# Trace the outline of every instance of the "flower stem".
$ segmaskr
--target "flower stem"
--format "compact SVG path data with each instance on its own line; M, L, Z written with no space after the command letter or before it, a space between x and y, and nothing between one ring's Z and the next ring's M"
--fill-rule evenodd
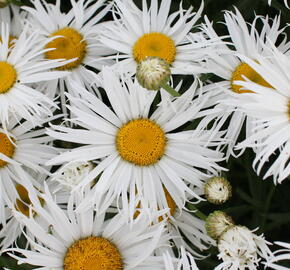
M179 97L180 95L177 91L167 84L165 83L160 86L165 90L171 95L174 97Z

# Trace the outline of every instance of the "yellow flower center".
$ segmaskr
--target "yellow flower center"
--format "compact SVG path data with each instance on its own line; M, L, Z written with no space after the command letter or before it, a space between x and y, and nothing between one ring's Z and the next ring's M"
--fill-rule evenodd
M153 32L145 34L138 39L134 45L133 50L133 55L136 62L138 63L145 59L147 57L152 57L150 56L162 58L170 64L174 62L176 54L176 48L173 40L167 36L161 33Z
M0 94L3 94L7 92L12 88L16 81L17 77L17 73L14 67L10 64L4 61L0 61Z
M249 90L242 90L242 86L241 86L234 84L234 81L239 80L241 81L245 81L243 77L244 76L250 80L262 86L272 88L272 86L266 81L253 69L247 64L245 63L241 63L235 70L232 75L231 81L231 85L232 91L233 91L239 94L244 93L250 93L253 91Z
M68 59L78 58L72 62L57 68L57 69L62 70L67 70L72 69L78 67L82 63L86 53L87 43L83 38L82 34L74 29L69 27L65 27L55 32L51 36L53 37L58 36L62 36L57 38L56 38L50 42L45 46L46 49L51 48L56 48L52 50L45 53L46 59L63 59L70 60Z
M116 246L106 239L102 237L96 237L92 236L87 238L79 240L69 247L65 256L64 261L64 270L120 270L124 269L123 264L122 258L120 253Z
M166 142L166 138L164 132L159 125L148 119L136 119L138 120L133 120L122 126L119 130L116 137L116 147L120 155L123 159L136 165L143 166L148 166L153 164L157 162L163 155L165 150Z
M14 154L15 148L15 147L9 139L7 135L3 133L0 133L0 153L1 153L10 158L12 158ZM0 159L0 168L1 168L7 165L7 162L3 160Z

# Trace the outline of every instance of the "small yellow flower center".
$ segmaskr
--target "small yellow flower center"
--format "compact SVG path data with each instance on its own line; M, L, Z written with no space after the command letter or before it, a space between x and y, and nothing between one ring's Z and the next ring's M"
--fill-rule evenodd
M0 153L1 153L10 158L12 158L14 154L15 148L15 147L9 139L7 135L3 133L0 133ZM1 168L7 165L7 162L3 160L0 159L0 168Z
M133 50L133 55L136 62L138 63L145 59L147 57L158 57L163 59L169 63L170 65L174 62L176 54L176 48L173 40L167 36L161 33L154 32L145 34L138 39L134 45Z
M75 68L79 66L83 61L86 53L87 43L83 38L82 34L74 29L69 27L65 27L55 32L51 35L53 37L58 36L62 36L57 38L56 38L50 42L45 46L46 49L51 48L56 48L53 50L49 51L44 54L47 59L63 59L67 60L77 58L76 60L72 62L57 68L57 69L62 70L67 70Z
M0 94L3 94L7 92L12 88L16 81L17 77L17 73L15 69L12 65L7 62L3 61L0 61Z
M96 237L92 236L87 238L79 240L69 247L66 254L64 258L64 270L123 270L124 268L122 258L120 253L116 246L112 243L106 239L102 237Z
M166 138L164 132L159 125L148 119L136 119L138 120L133 120L122 126L119 130L116 137L116 147L120 155L123 159L136 165L143 166L148 166L153 164L157 162L163 155L165 151L166 142Z
M232 91L233 91L239 94L244 93L250 93L253 91L249 90L243 90L241 86L234 84L234 81L238 80L243 81L245 81L243 77L244 76L250 80L262 86L272 88L272 86L266 81L253 69L247 64L245 63L241 63L235 70L232 75L231 81L231 85Z

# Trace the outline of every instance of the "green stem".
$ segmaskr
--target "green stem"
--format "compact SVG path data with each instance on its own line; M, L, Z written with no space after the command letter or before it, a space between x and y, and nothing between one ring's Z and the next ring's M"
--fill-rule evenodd
M193 205L191 203L190 208L191 210L195 210L195 212L193 212L194 215L205 221L207 218L207 216L199 210Z
M167 84L165 83L160 86L165 90L171 95L174 97L179 97L180 95L177 91Z

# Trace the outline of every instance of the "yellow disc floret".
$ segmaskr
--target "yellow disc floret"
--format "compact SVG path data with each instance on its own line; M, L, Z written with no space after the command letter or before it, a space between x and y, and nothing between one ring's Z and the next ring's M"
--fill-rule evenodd
M16 81L17 77L17 73L15 69L12 65L7 62L3 61L0 61L0 94L3 94L7 92L12 88Z
M77 58L74 62L69 63L57 68L61 70L67 70L75 68L79 66L83 62L86 52L87 44L83 37L79 32L74 29L69 27L65 27L55 32L51 35L53 37L58 36L62 36L56 38L50 42L45 46L46 49L50 48L54 48L54 50L49 51L45 53L46 59L65 59L67 60Z
M266 81L252 68L247 64L246 63L242 63L236 68L232 75L231 81L231 85L232 91L233 91L239 94L244 93L250 93L253 91L247 90L243 90L241 86L234 84L234 81L239 81L237 80L244 81L245 81L243 77L244 76L253 82L254 82L261 85L262 86L272 88L272 86Z
M0 153L1 153L10 158L12 158L14 154L15 150L15 146L13 144L9 139L7 135L3 133L0 133ZM7 162L3 160L0 159L0 168L1 168L7 165Z
M164 34L155 32L151 32L153 33L149 33L145 34L138 39L134 45L133 50L133 55L136 62L138 63L143 60L147 57L158 57L163 59L168 62L167 63L171 64L174 62L176 54L176 48L173 40L169 37Z
M119 130L117 134L116 141L116 146L118 151L120 155L123 159L136 165L143 166L148 166L153 164L157 162L163 155L165 150L166 142L166 138L164 132L159 125L148 119L136 119L138 120L133 120L122 126Z
M102 237L96 237L92 236L87 238L79 240L73 244L69 247L66 254L64 258L64 270L120 270L124 269L123 265L123 261L120 253L116 246L108 240Z

